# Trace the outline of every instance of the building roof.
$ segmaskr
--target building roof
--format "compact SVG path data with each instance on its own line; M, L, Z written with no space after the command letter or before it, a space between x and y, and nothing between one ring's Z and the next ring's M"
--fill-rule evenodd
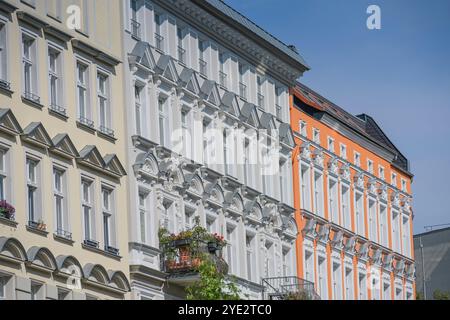
M260 27L248 18L243 15L231 7L221 0L197 0L196 2L200 4L207 5L212 8L219 11L234 22L248 30L254 34L282 52L292 59L301 64L308 70L310 69L306 62L303 58L297 51L296 46L291 46L284 43Z
M351 114L303 84L297 82L297 86L294 88L294 92L299 99L304 103L314 108L320 112L326 113L368 139L391 152L394 153L395 157L392 163L409 174L409 162L407 159L391 141L372 117L366 114L355 116Z

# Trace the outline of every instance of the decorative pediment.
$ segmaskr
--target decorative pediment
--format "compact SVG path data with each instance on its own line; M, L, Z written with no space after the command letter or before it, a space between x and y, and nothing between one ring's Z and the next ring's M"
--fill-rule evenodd
M22 139L28 142L40 145L41 146L46 147L48 148L53 146L53 144L52 140L42 124L43 123L37 122L33 122L28 125L23 131L22 135Z
M117 156L118 155L112 154L108 154L110 155L107 155L103 158L104 162L104 167L106 170L119 177L126 175L126 170L125 170Z
M143 177L149 179L157 179L159 175L159 169L158 162L156 158L151 151L147 153L141 153L137 156L134 166L133 164L133 169L135 174L138 178Z
M184 67L179 77L179 85L195 95L199 95L200 91L200 87L197 75L192 69L185 67Z
M129 61L130 65L135 65L142 66L151 70L155 69L156 63L153 54L151 50L151 47L149 43L142 41L138 41L132 51L129 55Z
M203 100L207 101L212 104L216 106L220 105L221 101L220 96L216 82L211 80L204 80L200 88L200 96L201 96Z
M155 67L155 72L159 75L172 82L178 83L179 79L175 64L174 63L173 59L168 55L161 55Z
M88 145L83 148L79 153L79 157L78 161L80 162L97 168L103 170L105 166L104 160L97 148L97 147L92 145Z
M240 113L240 110L237 96L233 93L226 90L222 97L221 102L221 108L223 111L228 113L234 116L238 117Z
M292 129L290 125L286 123L281 123L278 129L279 130L279 134L280 142L281 142L293 148L294 146L295 148L295 142L293 133Z
M52 139L53 145L51 149L52 151L62 155L65 156L72 158L78 158L79 154L68 134L58 134Z
M243 203L243 199L241 195L240 196L239 191L236 190L232 192L228 192L225 197L225 201L228 206L228 208L234 211L239 212L243 212L244 207Z
M285 238L289 241L293 241L297 238L298 232L297 226L295 220L292 218L282 216L281 218L282 222L282 229L284 238Z
M250 125L256 128L260 128L260 123L258 115L256 106L254 104L246 102L241 109L241 111L239 117L241 121Z
M22 129L16 118L10 108L6 109L0 109L0 130L11 135L17 135L22 133Z
M204 191L204 187L203 182L201 178L198 174L194 173L190 174L185 174L185 182L184 180L185 187L187 187L189 191L195 194L200 196L203 195Z

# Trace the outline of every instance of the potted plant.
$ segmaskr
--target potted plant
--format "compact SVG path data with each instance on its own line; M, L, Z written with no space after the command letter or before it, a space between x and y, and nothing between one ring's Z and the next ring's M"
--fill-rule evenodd
M1 200L0 203L0 217L10 220L14 220L15 208L11 205L5 200Z
M42 219L39 219L38 224L37 230L38 228L38 230L45 231L46 229L46 225Z

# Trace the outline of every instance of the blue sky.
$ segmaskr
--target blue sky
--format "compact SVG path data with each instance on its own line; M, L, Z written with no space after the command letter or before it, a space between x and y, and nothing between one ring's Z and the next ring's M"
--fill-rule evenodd
M446 0L346 0L226 0L227 3L284 42L295 45L312 69L304 75L301 81L353 114L366 113L372 116L396 145L411 162L411 170L415 175L413 186L415 223L415 232L422 232L427 225L450 223L450 209L448 203L450 196L450 126L448 122L450 115L450 1ZM367 30L367 7L373 3L381 8L382 30Z

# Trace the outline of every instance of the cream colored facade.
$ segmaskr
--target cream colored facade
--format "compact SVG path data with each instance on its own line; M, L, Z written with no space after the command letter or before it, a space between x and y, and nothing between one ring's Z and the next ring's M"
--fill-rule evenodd
M124 105L121 54L120 1L116 0L76 1L17 0L13 1L0 1L0 172L2 197L16 209L14 220L4 216L0 220L0 299L125 299L129 297L128 266L128 244L125 171L121 164L126 162L124 139ZM68 28L66 21L76 21L78 6L82 28L76 31ZM77 277L72 274L78 267L81 287L68 288L67 283L77 284ZM71 5L77 5L69 16L65 10Z

